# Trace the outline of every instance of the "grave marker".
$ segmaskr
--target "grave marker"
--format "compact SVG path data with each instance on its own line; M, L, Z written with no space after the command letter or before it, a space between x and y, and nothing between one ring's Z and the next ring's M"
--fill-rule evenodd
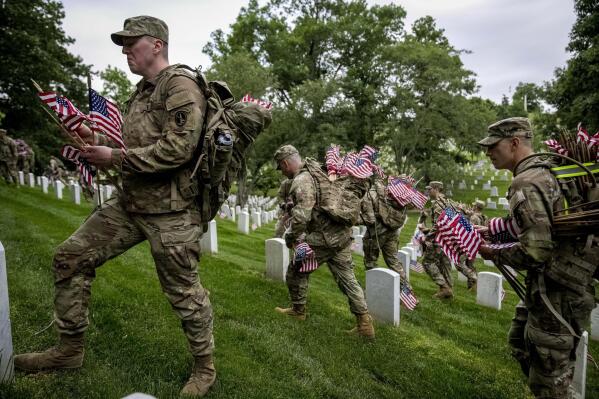
M12 381L14 376L13 353L12 339L10 317L7 279L5 249L0 241L0 383L8 383Z
M572 382L569 388L572 393L572 397L575 399L585 399L586 390L587 357L588 347L588 332L584 331L576 349L576 358Z
M284 240L280 238L265 239L266 277L278 281L285 282L285 278L290 260L290 252L286 245Z
M502 284L503 278L501 274L490 272L479 272L478 274L476 303L485 306L500 310L501 310L501 303L504 293Z
M208 223L208 229L202 236L200 240L201 252L206 253L214 254L218 253L217 225L215 220L213 220Z
M400 322L400 278L399 274L391 270L382 268L375 268L366 271L366 290L365 294L369 312L373 318L379 321L389 323L398 326Z
M238 223L238 231L244 234L249 234L250 232L250 225L249 221L250 221L250 214L244 211L239 214Z

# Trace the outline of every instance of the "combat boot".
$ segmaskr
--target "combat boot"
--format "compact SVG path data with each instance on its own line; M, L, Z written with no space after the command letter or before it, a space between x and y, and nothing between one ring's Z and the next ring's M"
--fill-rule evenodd
M181 391L181 395L193 397L203 397L214 383L216 378L216 371L213 362L212 355L208 355L204 356L196 356L191 376Z
M451 299L453 298L453 294L452 290L449 286L445 285L440 287L437 293L433 295L434 298L443 299Z
M306 319L306 316L305 305L295 304L293 304L291 308L286 308L276 307L275 310L276 312L290 316L294 318L302 321Z
M349 334L356 334L365 338L372 340L374 340L375 336L374 326L373 325L373 321L371 317L368 313L356 315L357 323L356 327L346 332Z
M36 372L46 370L69 369L73 369L82 367L84 355L84 346L83 333L72 335L60 334L60 343L56 346L50 348L43 352L19 354L14 357L14 366L18 369L28 372Z

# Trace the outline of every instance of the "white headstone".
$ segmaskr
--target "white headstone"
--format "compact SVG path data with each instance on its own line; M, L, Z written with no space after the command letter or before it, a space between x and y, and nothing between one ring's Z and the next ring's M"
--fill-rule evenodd
M261 220L262 224L267 224L269 223L269 219L268 212L264 211L262 211L261 216Z
M501 196L498 200L498 204L503 205L509 205L509 203L507 199L508 198L502 197Z
M363 247L363 236L358 234L359 235L357 235L353 237L354 241L352 246L353 252L359 255L364 256Z
M458 281L467 282L467 277L460 272L458 270L457 279Z
M48 193L48 189L49 181L47 177L46 176L42 176L41 179L41 184L43 192L43 193L47 194Z
M7 277L5 251L0 241L0 383L7 383L12 381L14 373L12 337L11 330Z
M140 393L136 392L136 393L131 394L124 397L121 399L156 399L156 397L144 393Z
M510 208L509 204L502 204L501 206L503 210L509 210Z
M485 259L483 262L485 266L494 267L495 265L493 261Z
M576 349L576 358L573 378L570 387L573 399L584 399L586 392L587 357L588 347L588 332L584 331Z
M104 201L105 201L111 198L112 194L113 188L111 185L108 185L104 186Z
M229 213L228 220L235 222L236 218L236 212L234 208L231 208Z
M240 214L241 212L241 206L237 205L236 204L235 209L236 214Z
M368 309L373 318L379 321L399 325L400 319L400 278L399 274L391 270L382 268L376 268L366 271L366 292L365 292Z
M406 277L407 281L409 281L410 267L412 254L412 249L410 248L402 248L402 249L398 251L397 256L402 267L403 267Z
M458 189L463 190L465 190L467 187L465 182L464 181L460 181L458 185Z
M486 205L487 209L497 209L497 205L496 202L492 201L488 201Z
M18 171L18 176L19 184L21 185L25 185L25 179L24 172L22 171Z
M599 304L592 310L591 315L591 339L599 341Z
M62 193L64 186L64 184L60 181L56 181L55 185L56 187L56 196L58 199L62 199L63 197L63 193Z
M478 304L496 309L501 311L501 302L504 294L502 284L503 278L501 274L490 272L478 272L477 289L477 295L476 302Z
M200 240L200 244L202 253L208 253L213 254L218 253L217 227L216 222L217 221L213 220L208 223L208 229L202 236Z
M29 186L33 188L34 186L35 188L35 177L33 173L29 173L28 176Z
M221 211L224 215L225 217L229 218L231 213L231 210L228 204L223 204L221 207Z
M244 234L249 234L250 230L250 217L249 213L245 212L241 212L239 215L237 228L238 226L238 231Z
M352 237L354 237L358 235L360 235L360 228L357 226L352 226Z
M478 184L478 180L476 179L474 179L473 184L473 185L477 185Z
M41 186L41 178L40 176L36 176L36 184L37 186Z
M475 190L475 186L473 185L471 185L470 188L470 190L473 190L471 191Z
M72 183L71 188L71 194L73 202L78 205L81 203L81 187L76 183Z
M290 260L290 252L286 245L284 240L280 238L265 239L266 276L269 278L278 281L284 282Z
M358 226L359 228L359 234L363 236L365 235L367 229L366 226L360 225L362 226Z
M497 197L499 196L498 191L498 187L494 186L492 188L491 186L490 195L492 197Z

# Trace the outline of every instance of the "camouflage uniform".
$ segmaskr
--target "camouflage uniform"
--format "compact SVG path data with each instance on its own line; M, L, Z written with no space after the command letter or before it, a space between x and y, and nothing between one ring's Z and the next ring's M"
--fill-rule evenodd
M596 239L587 242L587 238L553 240L551 227L554 212L562 210L563 196L556 180L549 170L549 164L536 157L521 161L514 169L514 178L508 192L510 208L510 217L514 218L520 229L519 243L515 246L498 251L493 262L527 272L525 281L526 289L525 300L518 305L509 335L509 341L513 355L520 363L528 378L529 385L535 396L542 398L569 398L568 390L572 379L576 348L581 334L588 326L591 312L595 304L592 275L599 262L599 247ZM528 121L523 118L511 118L497 123L504 124L525 123L525 133L532 135ZM490 136L480 142L481 145L494 145L493 125L489 128ZM512 130L499 137L511 137L516 133ZM558 316L564 319L565 323L558 320Z
M8 137L7 133L5 129L0 129L0 175L4 178L6 182L15 184L18 182L17 171L17 163L18 155L17 144L12 138Z
M293 179L289 194L294 205L291 214L291 221L289 230L285 237L287 244L296 243L300 236L306 233L306 241L314 251L319 264L326 262L340 290L347 296L351 312L356 315L363 315L368 313L364 293L354 274L351 246L351 229L333 221L322 211L315 207L316 201L316 188L312 177L304 165L299 172ZM287 271L286 280L292 303L296 305L306 306L309 274L301 272L291 263Z
M434 282L440 287L452 287L451 266L450 260L443 252L440 246L434 240L436 229L436 222L448 201L440 192L436 200L431 200L430 214L432 227L426 232L423 248L423 259L422 263L425 270ZM423 211L417 223L424 224L427 218L426 211Z
M14 141L16 141L18 149L18 168L26 174L33 172L34 165L35 159L35 153L31 148L23 139L18 139Z
M128 149L126 153L113 148L113 164L122 174L123 194L109 200L94 212L74 234L58 247L54 260L55 282L55 320L60 333L73 335L84 331L88 325L88 309L92 282L95 276L95 268L144 240L149 242L162 290L179 318L194 356L210 355L213 350L212 323L212 310L207 291L202 286L198 276L197 265L200 255L201 220L193 198L183 198L179 184L190 173L189 162L200 136L206 102L196 82L188 75L176 66L170 66L161 71L155 78L148 80L142 79L128 102L128 111L124 116L123 137ZM109 145L108 139L100 135L99 144Z
M367 228L366 232L363 238L364 264L367 270L377 267L377 262L379 255L379 250L382 252L385 263L391 269L399 274L402 284L408 284L405 271L399 261L397 256L398 250L399 230L405 221L405 208L402 207L389 197L385 191L385 186L381 181L377 180L362 202L362 218ZM386 221L381 217L380 206L394 207L403 214L403 221ZM393 227L389 227L388 223L392 223Z
M289 193L292 181L289 179L285 179L281 184L278 192L279 210L279 218L275 226L275 237L282 238L287 227L288 221L290 217L290 209L288 209L291 204L289 197Z

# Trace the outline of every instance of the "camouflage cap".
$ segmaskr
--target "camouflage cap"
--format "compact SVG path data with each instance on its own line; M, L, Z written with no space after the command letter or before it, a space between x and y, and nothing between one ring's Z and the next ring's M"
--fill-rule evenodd
M516 137L516 136L529 138L533 137L532 129L528 118L520 117L513 117L498 121L488 127L488 136L478 142L479 145L484 146L492 146L504 138Z
M438 181L431 181L427 187L430 189L437 189L442 190L444 186L442 182Z
M485 208L485 202L484 202L480 200L477 200L472 204L474 208L481 209L481 210Z
M111 34L111 39L116 45L123 46L123 38L128 37L140 37L146 35L156 38L168 43L169 38L168 27L165 22L157 18L149 16L137 16L126 19L124 23L124 27L122 31L116 32Z
M299 152L294 146L290 145L284 145L277 149L277 150L274 155L274 161L276 165L276 169L280 169L279 164L282 160L294 154L299 154Z

